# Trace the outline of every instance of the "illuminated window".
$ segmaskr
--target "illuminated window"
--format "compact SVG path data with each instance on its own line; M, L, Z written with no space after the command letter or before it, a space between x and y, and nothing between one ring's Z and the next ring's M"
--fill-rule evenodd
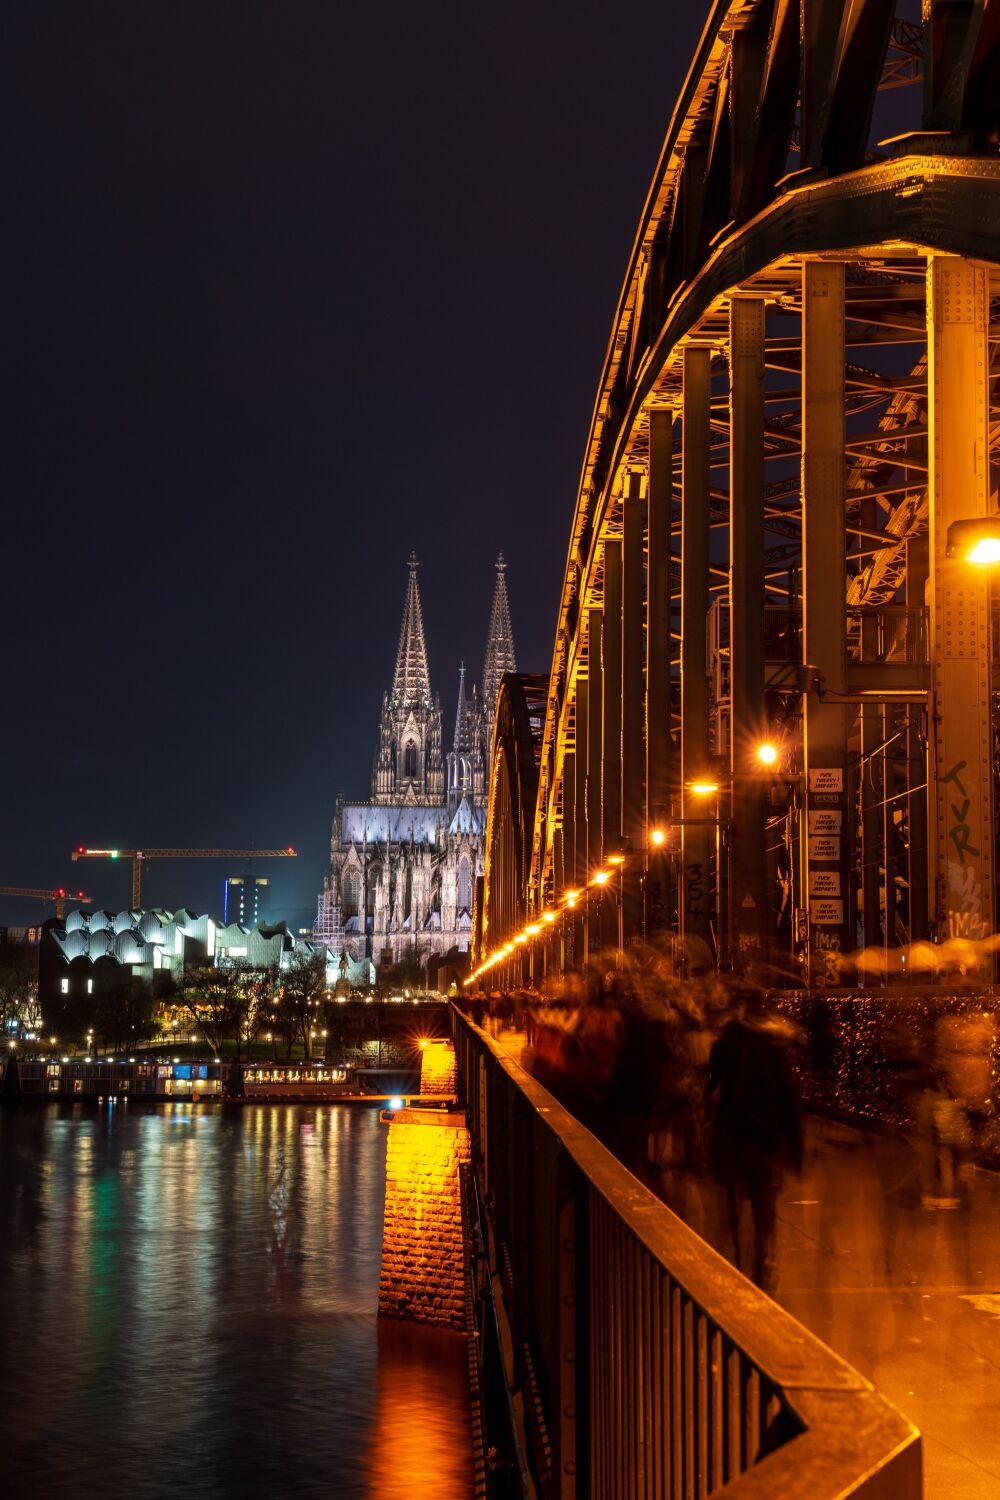
M233 946L221 951L230 958L246 957L248 954L248 946Z
M88 979L86 983L87 994L93 994L93 979Z
M61 994L68 994L69 990L69 981L68 977L63 977L60 982Z

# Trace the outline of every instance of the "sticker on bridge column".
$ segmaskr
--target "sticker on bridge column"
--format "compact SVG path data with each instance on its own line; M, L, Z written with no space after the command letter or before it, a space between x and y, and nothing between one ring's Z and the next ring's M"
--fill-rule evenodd
M827 925L841 925L843 921L844 905L843 900L836 900L822 899L810 903L810 918L812 923Z
M841 897L841 878L839 870L809 870L809 897Z
M809 836L808 841L808 853L809 861L839 861L841 853L841 839L839 835L830 835L828 836Z
M814 767L809 769L808 776L808 785L811 792L827 793L834 792L844 792L844 771L842 767L818 768Z
M843 811L838 807L824 807L820 809L810 809L808 813L808 832L809 836L834 835L841 835Z

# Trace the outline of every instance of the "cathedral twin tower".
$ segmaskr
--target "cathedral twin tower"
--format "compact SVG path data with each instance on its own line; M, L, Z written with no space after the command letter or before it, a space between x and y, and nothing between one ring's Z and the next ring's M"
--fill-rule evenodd
M392 690L384 694L369 803L337 803L332 831L330 867L319 899L314 938L342 957L342 971L355 984L372 980L372 966L405 960L426 964L428 957L470 948L474 881L482 871L494 713L502 676L516 669L503 554L498 558L480 697L475 687L466 693L464 664L460 669L458 704L451 752L444 756L441 701L431 687L415 557L412 553Z

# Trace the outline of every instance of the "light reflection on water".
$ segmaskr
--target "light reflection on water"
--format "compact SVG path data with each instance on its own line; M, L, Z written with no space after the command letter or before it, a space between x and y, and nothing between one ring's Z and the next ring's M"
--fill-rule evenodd
M181 1103L156 1107L131 1105L27 1106L0 1112L0 1389L4 1436L3 1493L120 1497L324 1496L324 1500L394 1500L397 1495L460 1500L473 1493L464 1343L459 1337L378 1324L375 1316L384 1190L384 1132L373 1109L282 1106L226 1111Z

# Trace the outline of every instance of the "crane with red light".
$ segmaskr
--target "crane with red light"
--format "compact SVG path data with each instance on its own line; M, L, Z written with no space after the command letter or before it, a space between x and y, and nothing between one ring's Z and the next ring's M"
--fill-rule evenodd
M67 901L89 904L92 898L81 891L71 892L62 887L49 889L43 888L11 887L0 887L0 894L54 903L56 915L60 920L64 919Z
M132 860L132 910L139 910L141 906L141 881L143 864L151 859L176 858L258 859L289 858L298 856L292 845L282 849L264 849L260 850L209 848L150 848L136 849L114 848L92 848L88 846L78 846L71 854L71 860L91 859Z

